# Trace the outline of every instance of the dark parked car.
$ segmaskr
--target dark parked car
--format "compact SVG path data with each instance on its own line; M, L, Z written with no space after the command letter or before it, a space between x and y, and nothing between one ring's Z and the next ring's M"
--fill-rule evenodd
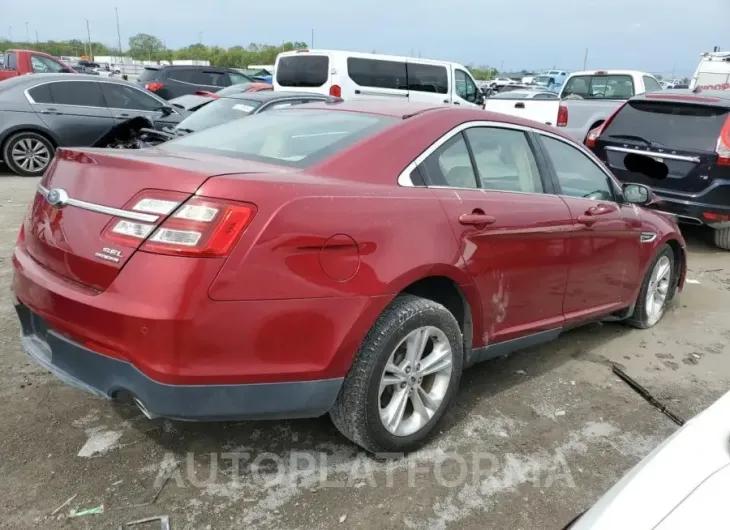
M169 66L145 66L144 70L138 78L137 84L167 100L188 94L193 94L197 91L216 91L231 85L256 81L252 78L234 69L208 66L180 65L173 65Z
M202 90L197 91L193 94L189 94L168 100L169 104L192 112L197 110L211 101L220 97L224 97L232 94L273 90L273 85L269 84L256 82L252 83L246 82L227 87L214 92Z
M88 147L117 124L135 116L148 116L157 128L176 125L188 114L184 110L170 108L166 101L130 83L120 80L73 74L36 74L31 76L20 76L3 81L0 85L0 157L13 172L23 176L39 176L44 172L51 160L57 147L71 146Z
M632 98L624 105L600 128L591 132L586 142L621 181L644 184L653 188L661 202L656 207L674 215L682 222L715 228L714 239L718 247L730 250L730 92L714 91L664 90L640 95Z
M344 436L372 452L409 452L424 443L455 398L463 370L476 363L550 341L577 324L608 318L646 329L658 323L685 281L685 244L673 219L640 206L652 201L651 191L642 185L621 186L593 154L552 127L495 113L397 101L348 101L302 105L235 120L141 151L109 149L63 149L39 186L12 255L14 300L22 329L21 347L37 362L74 387L108 398L132 395L145 416L195 420L308 418L328 414Z

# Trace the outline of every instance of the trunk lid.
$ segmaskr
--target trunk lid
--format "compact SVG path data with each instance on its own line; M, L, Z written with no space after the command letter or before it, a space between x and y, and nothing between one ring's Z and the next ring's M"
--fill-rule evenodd
M112 241L103 236L104 231L121 219L119 210L124 210L124 215L143 216L135 221L156 225L162 223L168 214L131 211L141 196L162 198L180 203L190 198L208 177L222 174L255 172L260 168L258 163L197 154L192 158L181 154L157 149L133 150L59 149L56 157L41 182L24 225L24 244L33 259L58 275L97 292L106 290L143 241ZM56 198L52 190L61 190L70 200L65 206L55 207L50 204Z
M727 178L726 171L717 166L717 145L720 134L728 115L728 109L719 106L698 104L702 99L696 98L698 103L669 99L656 101L640 100L630 102L619 112L602 133L597 142L598 154L621 181L645 184L657 190L682 195L696 194L709 187L716 178Z

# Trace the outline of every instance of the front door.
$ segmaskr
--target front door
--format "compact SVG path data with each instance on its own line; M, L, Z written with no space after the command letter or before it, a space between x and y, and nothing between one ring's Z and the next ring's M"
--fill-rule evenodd
M180 122L182 117L176 111L166 116L162 115L161 108L166 104L148 93L133 86L125 84L101 81L100 85L106 102L114 118L116 124L120 124L129 119L138 116L146 116L153 122L156 128L160 129L166 126L173 126Z
M559 197L547 193L527 134L521 130L499 127L475 127L455 135L431 155L419 168L442 204L456 237L460 241L465 266L473 279L481 298L485 336L476 338L481 344L502 342L540 331L559 328L563 323L562 307L568 273L566 234L571 225L569 209Z
M452 67L453 72L452 105L459 107L478 107L477 103L479 98L479 92L477 87L471 76L465 70L458 67Z
M29 91L34 100L33 108L41 119L55 134L59 141L61 146L77 147L87 147L92 145L96 140L109 131L114 124L113 118L105 103L99 83L95 81L64 81L53 82L35 87ZM37 94L38 98L34 97L33 93Z
M553 136L539 135L549 163L555 174L561 197L569 207L573 221L573 228L570 239L570 264L568 284L564 305L564 314L568 322L583 320L609 313L630 305L634 285L627 280L635 277L635 271L639 258L638 218L634 207L621 205L618 201L617 186L607 172L587 154L565 140Z

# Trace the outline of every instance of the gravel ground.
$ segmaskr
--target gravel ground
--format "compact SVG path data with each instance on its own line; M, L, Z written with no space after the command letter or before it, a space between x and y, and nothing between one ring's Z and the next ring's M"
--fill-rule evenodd
M422 451L401 459L369 458L339 436L326 418L305 421L202 424L149 421L128 404L112 404L63 385L27 359L18 347L18 327L7 288L0 289L0 372L0 440L0 528L116 528L119 524L148 516L170 514L172 529L233 528L463 528L558 529L598 499L616 480L677 427L610 373L610 363L617 362L684 418L691 417L726 392L730 378L730 364L724 355L730 334L730 270L727 255L709 245L702 230L686 233L690 250L690 281L674 307L657 327L645 332L615 324L591 325L565 334L555 343L475 367L464 375L461 389L439 435ZM11 276L10 256L19 224L37 180L0 176L0 282L8 287ZM70 511L104 505L104 514L70 517ZM73 496L73 500L52 516L55 509Z

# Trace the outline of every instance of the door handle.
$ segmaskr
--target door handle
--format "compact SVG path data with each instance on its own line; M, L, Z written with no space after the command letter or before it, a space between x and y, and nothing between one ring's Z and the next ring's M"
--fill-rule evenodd
M44 109L38 112L41 114L50 115L58 115L62 114L54 108L47 108L49 109Z
M130 117L130 115L125 113L124 114L120 114L114 117L117 119L126 119Z
M455 105L459 105L461 104L457 101L454 101L453 104Z
M474 213L470 214L462 214L459 219L460 224L465 225L487 225L492 224L496 221L495 217L481 213Z
M595 225L596 220L594 216L590 214L585 214L587 215L579 215L577 218L577 222L587 227L591 227L594 223Z
M521 102L519 102L515 104L515 108L525 109L525 104Z
M444 99L446 100L443 100L443 103L449 104L447 103L451 102L447 99Z

